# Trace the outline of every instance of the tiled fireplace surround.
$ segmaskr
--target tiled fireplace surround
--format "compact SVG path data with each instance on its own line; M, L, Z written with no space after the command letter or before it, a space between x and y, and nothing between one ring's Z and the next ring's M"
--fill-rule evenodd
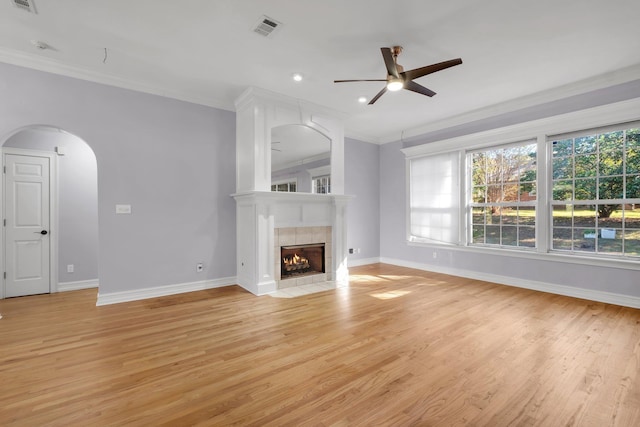
M327 271L332 272L332 254L331 250L332 242L332 227L328 226L322 226L318 227L299 227L277 228L274 231L274 256L275 262L274 266L276 283L278 289L282 289L296 286L300 286L327 281ZM305 275L301 277L282 279L281 274L281 264L280 255L282 246L312 244L325 243L325 249L324 253L325 259L325 273Z
M237 279L240 286L257 295L269 294L284 288L322 282L334 282L337 287L348 284L346 228L346 212L349 196L344 196L344 133L343 118L340 113L302 100L294 99L258 88L248 88L236 101L236 193L232 195L236 201L237 253ZM288 193L271 192L271 134L273 128L287 125L299 125L315 130L331 141L330 166L332 194ZM280 247L292 244L308 244L325 242L325 274L311 275L281 280Z

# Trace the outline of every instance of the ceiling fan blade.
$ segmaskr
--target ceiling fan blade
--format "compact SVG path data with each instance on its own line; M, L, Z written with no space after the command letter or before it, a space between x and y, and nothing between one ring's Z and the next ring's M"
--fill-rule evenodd
M436 93L429 89L419 84L412 81L406 81L403 88L423 95L425 95L431 97L435 95L436 95Z
M382 55L384 60L388 75L390 75L396 78L399 78L399 76L396 64L393 58L393 55L391 49L387 47L381 48Z
M384 82L388 80L384 79L355 79L353 80L334 80L334 83L355 82Z
M386 86L377 94L376 94L374 98L372 98L368 105L372 105L373 104L387 91L387 87Z
M462 60L459 58L439 63L411 70L402 73L400 74L408 80L412 80L435 72L458 65L462 64Z

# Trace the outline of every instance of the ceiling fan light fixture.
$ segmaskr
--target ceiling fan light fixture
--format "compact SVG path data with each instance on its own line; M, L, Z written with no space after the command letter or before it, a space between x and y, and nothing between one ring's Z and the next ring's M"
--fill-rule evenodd
M433 97L437 93L419 84L413 80L454 66L462 64L461 58L454 59L406 71L401 65L397 64L397 57L402 51L402 47L398 46L392 48L382 47L381 51L387 73L387 79L368 79L334 80L334 83L359 82L386 82L386 84L372 99L368 104L372 105L383 95L388 91L397 91L404 89L429 97Z
M358 98L358 102L361 103L365 103L367 102L367 98L365 96L361 96Z
M292 77L295 82L299 82L303 80L303 78L302 74L298 73L294 73L292 76Z
M391 79L387 84L387 89L390 91L398 91L402 89L404 85L404 82L400 79Z

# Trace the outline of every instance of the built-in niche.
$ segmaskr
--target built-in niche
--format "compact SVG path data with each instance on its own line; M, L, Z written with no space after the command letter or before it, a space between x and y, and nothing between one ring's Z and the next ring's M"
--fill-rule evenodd
M326 183L330 181L331 157L331 140L316 130L308 126L295 124L276 126L271 129L271 191L298 192L310 193L314 192L329 193ZM316 188L323 191L315 191Z

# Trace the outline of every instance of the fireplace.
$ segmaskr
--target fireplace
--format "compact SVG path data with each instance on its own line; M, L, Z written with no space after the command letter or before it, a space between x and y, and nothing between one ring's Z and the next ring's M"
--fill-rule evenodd
M235 100L236 133L236 184L234 197L236 201L236 281L243 288L257 295L265 295L285 288L325 282L335 282L336 286L346 286L348 282L346 221L349 196L344 195L345 174L344 137L344 114L319 105L254 87L250 87ZM283 125L306 126L309 131L317 132L331 141L330 162L331 194L322 194L295 192L271 192L272 171L271 162L272 130ZM324 273L311 274L282 280L281 246L308 244L325 242L324 263Z
M281 280L309 275L325 273L325 243L315 243L313 244L308 244L281 246Z

